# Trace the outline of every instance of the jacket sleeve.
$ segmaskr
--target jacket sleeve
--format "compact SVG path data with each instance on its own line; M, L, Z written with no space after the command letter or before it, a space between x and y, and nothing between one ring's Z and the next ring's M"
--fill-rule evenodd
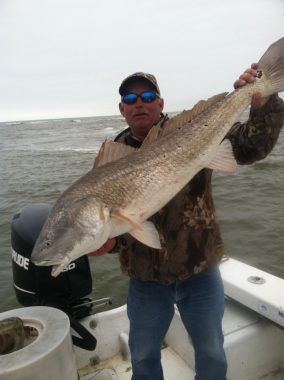
M264 158L271 152L277 141L282 127L284 123L284 101L276 94L270 97L268 101L263 107L256 109L251 108L249 118L245 123L237 122L233 126L226 137L231 141L235 157L239 164L250 164Z

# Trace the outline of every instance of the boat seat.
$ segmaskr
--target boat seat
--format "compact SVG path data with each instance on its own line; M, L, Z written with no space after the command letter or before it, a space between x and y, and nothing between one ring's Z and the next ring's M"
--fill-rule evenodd
M0 319L4 319L14 317L20 318L27 329L33 329L36 333L34 339L25 339L25 343L24 347L16 351L0 356L0 380L14 380L19 379L23 380L38 379L44 380L51 379L59 379L78 380L77 369L70 336L70 324L68 316L60 310L52 307L40 306L30 306L32 307L20 308L7 311L0 314Z

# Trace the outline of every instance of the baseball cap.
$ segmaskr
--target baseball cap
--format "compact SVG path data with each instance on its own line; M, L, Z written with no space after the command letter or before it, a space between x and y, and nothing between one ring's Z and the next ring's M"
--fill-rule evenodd
M148 82L158 95L160 96L160 90L156 79L154 75L148 73L142 72L137 72L133 74L132 74L124 79L121 84L119 88L119 94L121 95L125 95L125 91L126 92L129 85L139 80L142 80Z

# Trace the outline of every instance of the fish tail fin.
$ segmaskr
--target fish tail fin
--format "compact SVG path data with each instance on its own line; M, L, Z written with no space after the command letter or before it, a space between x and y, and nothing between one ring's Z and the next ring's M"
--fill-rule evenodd
M265 91L267 96L271 95L274 93L280 92L284 90L284 37L271 44L267 50L261 58L258 63L258 78L264 76L267 82Z

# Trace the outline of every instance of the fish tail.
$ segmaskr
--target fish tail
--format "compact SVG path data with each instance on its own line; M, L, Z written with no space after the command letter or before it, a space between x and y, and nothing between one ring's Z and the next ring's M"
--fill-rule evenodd
M271 44L267 50L261 58L258 63L258 77L261 78L264 76L266 82L265 84L264 95L268 96L273 94L284 90L284 37Z

